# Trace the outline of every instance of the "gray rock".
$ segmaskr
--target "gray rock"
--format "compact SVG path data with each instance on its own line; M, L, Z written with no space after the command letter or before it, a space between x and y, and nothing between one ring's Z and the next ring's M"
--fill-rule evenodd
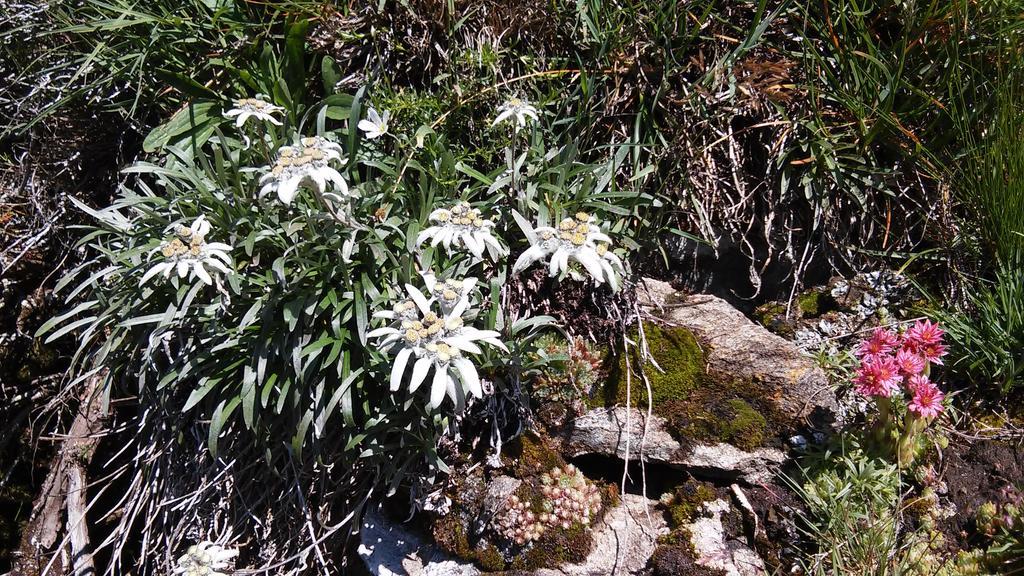
M703 504L704 514L688 525L691 536L691 540L696 558L695 563L713 569L723 570L729 576L763 576L767 572L762 560L745 542L728 536L722 522L722 515L730 511L730 504L725 500L720 499Z
M669 532L663 515L654 507L658 504L641 496L626 494L618 506L608 511L600 522L594 526L592 551L583 563L540 569L533 573L537 576L602 576L615 575L628 576L642 574L657 545L657 538ZM471 564L448 556L425 536L391 521L375 511L365 515L360 536L360 544L357 551L373 576L478 576L482 572Z
M476 567L469 563L451 559L425 536L400 524L392 522L377 511L370 511L364 516L360 532L360 543L356 551L366 564L369 572L375 576L476 576L481 573Z
M687 295L674 291L667 283L645 278L640 291L642 306L649 312L671 324L691 331L701 341L710 374L730 378L739 378L760 383L774 392L774 399L785 414L797 419L812 419L816 425L828 425L838 413L838 405L825 373L814 361L803 354L792 342L772 333L749 319L722 299L708 295Z
M658 503L638 495L626 494L622 499L621 504L608 512L599 524L594 527L593 545L590 553L584 563L567 565L554 569L541 569L534 572L535 576L585 576L638 575L643 573L657 546L657 538L669 532L664 515L654 507Z
M698 445L687 450L666 431L664 418L653 414L645 434L646 413L634 408L616 407L617 408L592 410L574 421L562 448L571 457L587 454L606 455L626 459L628 443L630 460L638 460L642 453L644 461L674 466L700 476L733 481L740 480L749 483L759 483L770 479L787 456L776 448L761 448L749 453L729 444Z

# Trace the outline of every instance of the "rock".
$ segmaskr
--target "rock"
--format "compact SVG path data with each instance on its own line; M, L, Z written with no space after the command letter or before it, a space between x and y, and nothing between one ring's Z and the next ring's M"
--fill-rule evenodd
M825 373L813 360L802 353L792 342L772 333L749 319L722 299L708 295L687 295L674 291L667 283L645 278L640 292L642 307L672 325L682 327L694 333L703 346L709 374L722 377L744 379L760 383L775 392L773 399L785 413L797 419L809 419L817 426L828 426L834 421L838 406Z
M780 450L766 447L747 452L726 443L699 444L689 449L684 447L667 432L665 419L655 415L651 416L650 424L644 436L644 425L646 414L634 408L618 407L592 410L573 422L562 449L571 457L587 454L600 454L625 459L628 441L630 460L637 460L642 452L645 461L664 464L686 470L696 475L732 481L739 480L752 484L769 480L787 456Z
M609 511L594 529L592 550L584 563L567 565L554 569L541 569L534 572L535 576L553 576L636 575L644 573L649 560L657 546L658 537L668 533L668 527L663 514L655 508L658 503L638 495L626 494L619 505Z
M594 529L592 550L583 563L541 569L531 573L540 576L634 575L643 573L646 566L657 545L657 538L669 532L663 515L655 508L658 503L636 495L626 494L618 506L608 511ZM476 576L483 573L470 563L449 557L425 536L400 524L395 524L379 512L371 511L365 515L357 551L373 576Z
M761 576L766 573L766 567L760 557L744 542L738 539L729 537L722 522L722 515L730 511L730 504L725 500L719 499L703 504L704 514L688 525L694 552L696 556L695 564L723 571L729 576Z
M369 572L375 576L476 576L482 572L471 564L449 558L425 536L400 524L393 523L386 516L375 510L371 510L364 516L360 533L360 542L356 553L363 559Z

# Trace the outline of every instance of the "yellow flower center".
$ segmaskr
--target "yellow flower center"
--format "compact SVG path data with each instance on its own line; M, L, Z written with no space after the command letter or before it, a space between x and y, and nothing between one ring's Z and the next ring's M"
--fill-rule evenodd
M577 223L573 220L569 218L566 218L561 221L559 225L559 229L563 231L572 231L577 227Z
M575 215L576 220L582 223L588 223L590 220L590 215L585 212L577 212Z
M444 210L440 210L435 214L434 219L435 221L443 223L448 221L451 217L451 212Z
M586 242L586 237L583 233L577 232L571 236L571 241L574 246L581 246Z

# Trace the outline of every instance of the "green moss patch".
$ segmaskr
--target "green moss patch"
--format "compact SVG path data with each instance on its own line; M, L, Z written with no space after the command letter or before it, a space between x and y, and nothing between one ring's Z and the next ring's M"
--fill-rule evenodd
M650 381L654 412L666 419L669 431L684 447L700 442L726 442L748 451L764 445L792 426L791 420L778 410L774 401L775 392L756 382L716 378L707 373L704 353L696 337L688 330L645 323L644 330L651 353L660 370L652 365L645 366L645 373ZM626 405L626 361L623 354L606 358L608 378L589 399L591 408ZM648 395L642 378L633 377L630 386L631 406L643 409L647 404ZM641 362L637 351L628 360L635 373ZM637 341L634 333L630 338Z
M679 328L665 328L652 323L644 323L644 334L650 352L661 370L648 366L645 372L652 388L652 400L655 405L669 401L686 399L706 381L706 365L704 355L699 343L691 331ZM632 377L627 386L627 361L625 354L609 355L605 363L609 365L608 376L605 385L596 389L590 403L592 407L612 406L617 404L625 405L627 387L630 391L631 406L645 406L648 401L646 386L642 379ZM635 371L641 364L640 351L632 347L628 365ZM639 342L639 335L635 332L630 335L630 340Z
M542 474L556 467L564 467L566 463L556 451L552 449L544 438L532 432L526 432L515 439L505 448L505 454L512 459L512 476L522 479Z
M713 487L705 483L689 480L675 489L668 501L668 511L671 528L676 529L681 528L693 521L699 514L702 504L717 499L717 493Z

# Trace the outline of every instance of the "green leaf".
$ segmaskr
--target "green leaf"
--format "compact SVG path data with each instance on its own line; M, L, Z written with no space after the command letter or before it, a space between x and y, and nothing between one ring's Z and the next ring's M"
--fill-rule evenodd
M285 304L282 309L283 317L288 326L289 331L294 332L303 308L304 299L299 299L290 301Z
M321 62L321 75L325 94L332 95L336 92L338 83L341 79L341 71L334 59L330 56L324 56Z
M229 400L226 399L221 401L216 408L211 418L208 436L208 445L211 455L215 458L217 457L219 436L224 425L227 421L240 402L240 398L236 397Z
M358 148L358 136L359 132L357 126L361 118L362 101L366 87L362 85L354 96L349 113L348 133L347 144L347 155L351 158L356 156Z
M143 144L143 150L152 153L168 145L172 138L181 136L194 130L199 126L204 124L213 117L212 113L217 106L218 102L200 102L198 103L190 103L176 113L165 123L152 130L145 138Z
M287 28L282 66L284 78L293 103L303 102L306 88L305 45L309 21L305 19L299 19L292 23Z
M195 406L220 382L220 378L207 379L205 378L200 381L200 386L192 391L189 397L183 407L181 412L187 412Z
M165 82L185 95L205 99L221 99L221 95L206 87L187 76L176 72L157 68L154 72L155 76L159 79Z

